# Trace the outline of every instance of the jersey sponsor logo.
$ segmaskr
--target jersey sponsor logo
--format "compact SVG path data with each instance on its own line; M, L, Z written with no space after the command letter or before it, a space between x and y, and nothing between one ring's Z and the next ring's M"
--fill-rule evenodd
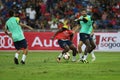
M8 36L7 35L1 36L0 34L0 48L15 48L13 44L13 43L12 39Z

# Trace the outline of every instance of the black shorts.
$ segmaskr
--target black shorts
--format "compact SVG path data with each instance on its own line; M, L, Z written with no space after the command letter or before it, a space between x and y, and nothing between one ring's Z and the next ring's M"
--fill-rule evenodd
M61 48L64 48L67 44L69 46L73 44L70 40L58 40L58 43Z
M24 49L28 48L27 47L27 43L26 39L22 39L24 40L14 42L14 45L17 50L19 50L23 48Z
M80 40L78 40L83 42L84 43L88 38L90 40L91 39L90 34L82 33L79 34Z

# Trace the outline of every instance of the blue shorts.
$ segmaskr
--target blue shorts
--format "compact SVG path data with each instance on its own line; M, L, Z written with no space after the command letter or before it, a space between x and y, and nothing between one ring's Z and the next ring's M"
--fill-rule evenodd
M69 46L73 44L70 40L58 40L58 43L61 48L64 48L67 44Z
M80 40L81 41L84 43L88 38L90 40L91 39L90 34L82 33L79 34Z
M14 42L14 45L17 50L19 50L23 48L24 49L28 48L27 47L27 43L26 39L22 39L24 40Z

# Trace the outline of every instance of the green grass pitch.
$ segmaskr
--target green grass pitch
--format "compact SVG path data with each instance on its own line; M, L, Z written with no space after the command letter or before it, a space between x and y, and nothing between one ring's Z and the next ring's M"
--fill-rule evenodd
M66 62L63 58L61 62L62 63L57 63L56 60L56 58L59 53L60 52L50 52L46 51L48 52L29 52L29 53L26 60L26 64L24 65L21 64L17 65L13 64L14 52L0 52L0 80L120 80L120 52L95 52L96 57L97 57L95 62L91 62L91 55L88 56L89 64L84 64L81 62L72 62L71 60L67 61ZM20 62L21 58L22 54L20 54L19 59ZM78 59L78 54L77 57Z

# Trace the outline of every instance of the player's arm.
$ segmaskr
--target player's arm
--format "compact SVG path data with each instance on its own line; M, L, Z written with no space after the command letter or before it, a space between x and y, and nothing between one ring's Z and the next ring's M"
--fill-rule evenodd
M82 22L87 23L89 21L88 17L84 17L81 19L76 19L75 22L76 20L78 24L80 21L84 21Z
M19 23L21 27L25 27L31 30L33 30L33 28L25 24L21 23Z
M90 20L86 17L83 17L82 21L85 23L86 23Z
M94 21L92 25L93 27L93 29L91 35L92 37L94 34L94 29L98 28L97 27L97 25Z
M21 27L25 27L31 30L33 30L33 28L27 25L20 22L20 18L18 17L16 17L16 21L18 25L19 24Z
M97 25L94 21L93 25L93 29L96 29L97 27Z
M7 27L6 24L3 28L3 30L5 33L7 35L12 38L12 33L9 32Z
M76 25L74 26L72 30L73 30L74 33L78 32L78 30L79 30L81 26L80 25L80 21L83 21L80 19L76 19L74 20Z
M78 24L74 27L72 28L74 29L72 29L74 33L78 32L79 28L80 30L80 25Z

